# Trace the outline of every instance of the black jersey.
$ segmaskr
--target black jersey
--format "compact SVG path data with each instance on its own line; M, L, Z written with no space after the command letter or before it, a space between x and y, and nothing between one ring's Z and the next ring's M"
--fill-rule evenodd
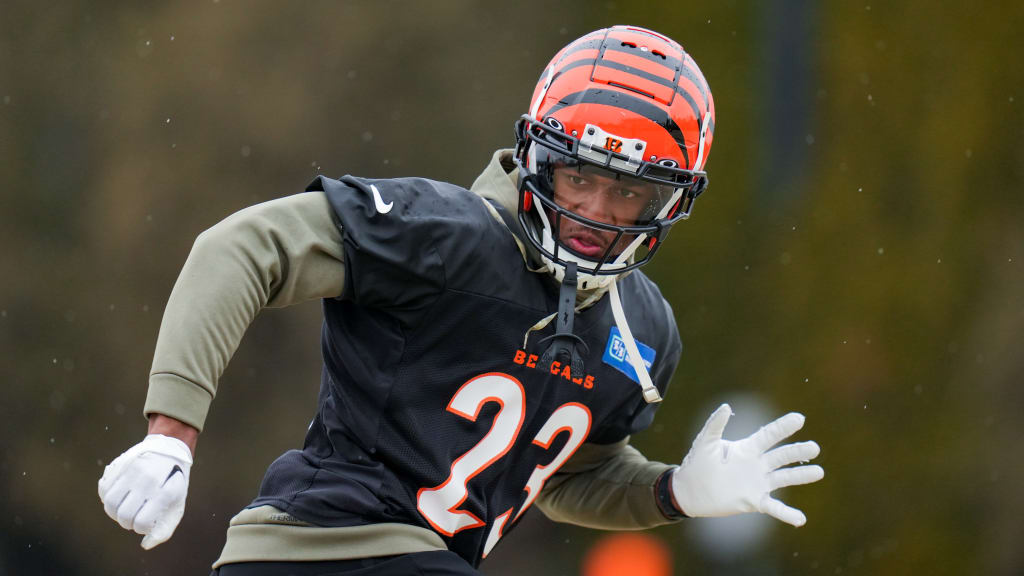
M576 315L574 332L586 342L583 374L575 374L557 362L544 366L538 361L546 346L538 341L554 332L554 323L523 341L530 326L557 310L557 287L550 275L530 272L509 229L490 214L482 197L457 186L421 179L366 180L349 177L338 180L319 177L307 189L325 192L343 233L346 274L342 297L324 301L323 350L324 364L318 412L310 426L303 449L286 452L270 466L253 506L274 505L305 521L326 527L392 522L416 525L437 531L449 548L475 566L534 502L546 482L583 442L612 443L650 425L657 404L646 404L616 328L607 297ZM623 308L656 386L663 395L682 350L671 310L653 283L638 271L618 281Z

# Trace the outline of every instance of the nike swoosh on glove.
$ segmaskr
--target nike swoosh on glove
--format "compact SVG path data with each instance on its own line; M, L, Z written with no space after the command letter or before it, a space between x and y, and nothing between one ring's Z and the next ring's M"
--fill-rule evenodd
M671 485L675 499L684 514L693 517L717 517L749 512L760 512L797 527L806 524L806 515L770 496L770 492L783 487L813 483L825 477L821 466L811 465L782 468L791 464L808 461L819 455L820 447L813 441L790 444L769 450L773 446L802 428L805 418L799 413L789 413L767 425L743 440L729 441L721 438L732 411L728 404L723 404L711 415L680 466L673 472Z
M190 468L193 462L191 451L186 444L179 439L158 434L149 434L143 441L129 449L106 466L104 473L98 483L98 493L107 514L124 528L145 535L140 546L148 550L169 539L183 516L188 486Z

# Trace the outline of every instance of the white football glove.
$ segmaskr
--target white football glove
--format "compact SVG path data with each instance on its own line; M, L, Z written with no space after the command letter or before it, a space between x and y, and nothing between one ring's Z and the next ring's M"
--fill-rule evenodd
M129 449L106 466L104 473L98 484L98 492L107 514L124 528L145 535L140 546L148 550L168 540L183 516L191 465L193 461L191 452L187 445L179 439L158 434L149 434L143 441Z
M824 476L823 468L815 465L781 468L790 464L811 460L820 453L819 445L812 441L790 444L768 451L773 446L802 428L805 418L800 413L790 413L765 426L747 438L737 441L722 440L722 434L732 413L729 404L722 404L708 419L679 468L673 472L671 486L676 502L685 514L692 517L717 517L749 512L761 512L797 527L806 524L806 517L802 512L771 497L770 492L779 488L816 482Z

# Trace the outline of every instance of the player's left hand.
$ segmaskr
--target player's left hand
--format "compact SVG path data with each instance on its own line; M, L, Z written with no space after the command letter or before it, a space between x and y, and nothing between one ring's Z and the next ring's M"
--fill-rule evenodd
M810 465L782 468L787 465L811 460L820 453L819 445L812 441L790 444L769 450L773 446L802 428L805 418L801 413L790 413L765 426L747 438L737 441L723 440L722 434L732 413L728 404L722 404L710 417L678 469L673 473L671 486L676 502L683 513L692 517L716 517L748 512L761 512L797 527L806 523L806 515L770 496L770 492L783 487L813 483L823 478L824 472L820 466Z

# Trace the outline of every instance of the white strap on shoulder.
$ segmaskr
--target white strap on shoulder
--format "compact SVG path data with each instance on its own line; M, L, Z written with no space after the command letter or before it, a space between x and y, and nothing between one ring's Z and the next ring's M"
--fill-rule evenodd
M611 282L609 289L612 310L615 321L626 347L627 355L627 360L634 369L639 379L645 401L649 403L660 402L662 398L654 385L645 365L634 338L626 321L617 289L617 282Z

